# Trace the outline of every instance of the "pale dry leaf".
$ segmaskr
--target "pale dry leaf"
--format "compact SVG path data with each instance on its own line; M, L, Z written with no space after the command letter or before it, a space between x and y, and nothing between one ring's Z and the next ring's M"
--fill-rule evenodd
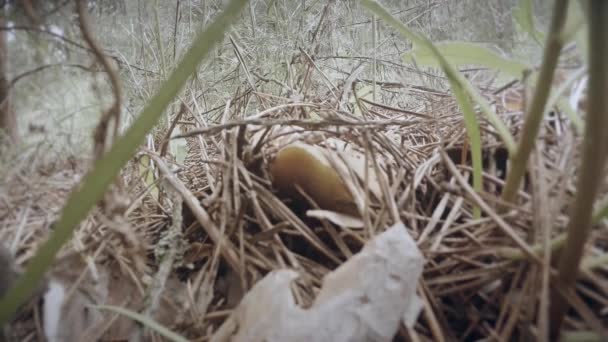
M327 210L317 209L319 210L308 210L305 214L309 217L320 219L324 219L329 221L339 226L348 228L352 228L357 229L364 228L364 222L360 218L349 215Z
M248 292L238 307L212 338L214 342L232 341L236 342L243 341L391 341L402 322L411 328L419 315L421 303L416 294L417 281L421 275L424 261L420 251L402 223L398 223L366 244L363 250L324 278L321 290L310 309L305 310L297 306L289 287L298 274L293 271L284 269L271 272Z

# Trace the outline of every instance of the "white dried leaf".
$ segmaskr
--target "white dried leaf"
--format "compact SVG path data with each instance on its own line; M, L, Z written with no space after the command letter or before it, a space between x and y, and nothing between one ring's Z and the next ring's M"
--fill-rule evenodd
M334 211L326 210L322 210L308 210L306 213L308 217L320 219L325 219L337 225L342 227L359 229L364 227L364 222L359 218L350 215L339 213Z
M402 223L398 223L366 244L362 251L325 277L322 288L311 308L306 311L296 305L290 290L290 284L298 275L292 270L280 270L272 272L253 287L230 317L212 338L214 342L233 341L268 341L391 341L402 322L410 327L414 324L422 307L420 299L416 295L416 287L423 268L423 257Z

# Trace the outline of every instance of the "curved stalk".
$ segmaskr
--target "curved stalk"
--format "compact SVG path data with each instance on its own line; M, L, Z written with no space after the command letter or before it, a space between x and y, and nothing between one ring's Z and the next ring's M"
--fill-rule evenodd
M125 133L117 139L108 152L95 162L94 166L84 177L80 185L71 193L49 238L37 251L35 256L31 259L25 271L12 287L0 300L0 327L12 318L14 313L28 300L43 278L46 270L51 266L59 250L71 237L74 230L103 196L107 188L117 177L121 169L135 153L147 134L151 131L171 102L178 94L191 75L195 74L200 63L223 38L231 23L236 20L246 1L238 0L231 0L220 15L197 36L186 54L157 92L155 96L150 99L140 115Z
M515 154L510 157L510 169L508 173L505 186L502 195L502 199L506 202L512 202L515 198L521 182L526 170L527 161L534 146L542 120L544 116L545 108L548 99L555 70L563 43L562 33L567 16L568 0L556 0L554 7L552 20L544 51L543 61L538 79L536 83L536 89L530 105L526 111L525 120L519 144Z
M570 220L567 229L567 237L558 264L557 284L552 288L551 301L551 332L553 337L558 337L563 317L569 307L568 303L556 286L566 291L571 291L576 281L584 248L593 220L593 205L603 180L603 176L608 149L608 99L606 95L608 91L608 66L604 57L608 55L608 20L608 2L604 0L590 0L588 15L590 27L589 32L590 51L589 58L589 101L590 105L585 126L585 134L582 148L583 158L578 180L577 191L571 210Z

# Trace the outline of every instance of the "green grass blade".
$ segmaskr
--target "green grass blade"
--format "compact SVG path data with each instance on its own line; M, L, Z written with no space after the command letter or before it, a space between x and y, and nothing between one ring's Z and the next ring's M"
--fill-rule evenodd
M582 331L567 331L562 333L561 336L560 341L565 342L601 342L602 338L597 332L581 330Z
M538 76L535 76L534 87L534 93L529 104L525 111L524 122L516 152L510 154L509 158L511 163L502 192L501 197L504 202L513 202L517 197L518 190L525 175L529 157L534 148L544 117L548 98L555 78L554 76L562 49L563 27L567 14L567 7L569 0L555 0L549 33L543 52L542 63ZM504 212L508 207L500 205L499 212Z
M545 39L544 34L540 31L536 30L534 22L534 13L533 4L532 0L519 0L519 6L513 10L513 14L516 22L523 31L531 36L538 44L542 46Z
M81 185L70 195L59 219L50 237L40 248L29 264L23 275L18 279L15 285L0 301L0 326L5 324L35 290L63 244L69 240L75 228L102 197L108 187L117 176L121 169L134 154L146 135L156 124L171 101L176 96L188 79L196 70L201 61L223 38L225 32L247 2L240 0L231 0L224 12L202 32L197 36L191 47L182 60L156 94L148 103L141 114L125 134L118 139L109 152L96 162L91 170L83 179Z
M456 82L454 82L450 79L451 86L460 108L464 116L464 120L469 142L471 152L473 173L473 189L479 193L482 189L482 161L481 144L480 131L475 112L472 103L462 87ZM476 206L473 210L473 216L475 219L480 218L481 214L480 208Z
M559 110L565 114L571 122L577 134L583 134L584 130L584 123L581 118L578 112L574 108L573 109L565 98L562 97L557 100L557 106Z
M529 65L501 56L493 50L476 43L460 42L446 42L434 44L438 50L450 64L455 66L468 65L475 65L495 69L513 78L521 78L525 70L532 69ZM431 66L440 66L434 55L427 49L415 48L403 56L404 62L413 62L415 58L416 63Z
M504 124L489 107L487 103L470 84L450 63L442 54L437 47L425 38L408 29L393 17L378 4L369 0L362 0L364 6L398 30L402 35L410 40L429 55L434 57L436 61L441 67L448 78L452 90L463 113L466 128L470 144L473 172L473 188L477 191L482 191L482 170L481 141L479 125L473 105L471 101L471 97L476 100L490 121L494 123L502 137L508 147L514 148L514 142L512 137ZM480 217L480 209L476 207L474 210L474 218Z
M608 218L608 202L607 200L593 216L592 220L592 224L596 224L600 223L603 219Z
M587 38L588 36L588 24L585 17L583 5L580 1L569 1L566 21L564 25L564 46L574 40L577 50L581 55L583 61L588 61L588 50L589 46Z
M559 110L566 114L572 123L575 130L578 134L582 134L584 125L580 116L575 109L571 107L564 96L567 90L578 80L585 74L585 69L580 69L572 75L556 89L552 91L545 107L546 110L550 110L555 106L557 106Z
M370 0L361 0L362 4L370 11L375 14L395 29L405 38L411 40L415 47L428 50L429 54L434 56L446 75L450 79L450 83L456 82L473 100L480 108L485 117L497 131L503 142L510 153L514 153L516 145L513 137L506 126L491 108L489 104L465 78L446 60L440 52L428 39L409 29L389 13L380 5L376 1Z
M101 305L99 306L93 306L93 308L111 311L123 315L136 321L148 328L151 329L171 341L178 342L187 342L188 340L180 335L174 332L160 324L151 318L121 307L115 306L111 306Z

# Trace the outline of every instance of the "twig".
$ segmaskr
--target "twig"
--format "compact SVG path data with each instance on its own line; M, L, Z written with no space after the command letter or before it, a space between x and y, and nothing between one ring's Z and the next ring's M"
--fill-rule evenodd
M147 155L154 160L160 170L166 178L166 179L180 194L183 198L185 203L190 209L203 228L207 233L212 241L220 248L220 253L235 272L240 274L240 264L238 255L234 252L235 248L220 232L205 209L201 206L200 202L191 191L187 189L181 181L176 178L162 159L154 153L148 152Z
M286 125L305 127L310 129L315 128L327 128L327 126L354 127L367 128L381 128L389 126L411 126L421 122L415 121L398 120L358 121L350 121L342 119L310 120L287 119L279 120L257 119L247 119L234 121L223 124L201 129L191 131L187 133L173 137L172 139L185 138L202 134L214 134L223 130L229 129L240 126L253 125L257 125L263 127L279 126Z
M87 4L85 0L76 0L77 6L80 29L84 39L94 54L97 60L102 66L107 73L109 77L114 95L114 101L112 105L102 116L95 132L95 158L99 158L102 155L109 144L107 136L107 128L111 119L114 119L113 136L114 140L118 136L118 132L120 125L121 95L121 88L118 76L110 64L104 53L95 40L93 36L91 28L89 25L90 20L88 16L87 8Z
M534 252L526 242L520 237L514 231L495 211L490 208L472 188L460 173L457 168L443 149L440 149L441 156L444 163L460 185L468 194L475 204L483 211L492 218L501 230L516 243L521 250L532 260L542 265L542 260Z
M183 222L182 211L182 199L177 191L170 189L169 193L173 204L171 220L172 218L172 223L166 234L157 245L155 250L155 254L163 254L157 257L161 259L157 272L149 289L149 295L147 299L147 305L142 314L153 319L159 306L163 291L165 290L165 285L171 273L175 259L179 252L179 246L181 239L181 231ZM143 333L143 326L139 325L139 328L134 331L129 341L140 341ZM159 251L160 246L165 251Z
M32 5L32 4L31 0L21 0L22 8L23 6L24 11L29 18L32 23L36 26L39 26L41 21L40 22L40 18L34 9Z
M174 25L173 38L173 60L175 61L177 58L177 35L180 17L181 16L180 7L181 1L177 0L176 2L175 15Z
M187 105L183 101L180 108L180 110L178 113L175 117L166 133L161 146L160 151L160 156L162 157L166 154L170 139L173 132L177 124L187 109Z
M423 118L428 119L432 119L432 117L426 114L419 113L399 108L397 108L382 104L367 100L361 97L361 101L366 103L383 109L414 116Z
M48 35L62 42L66 45L70 45L86 51L86 52L93 53L94 51L88 47L70 39L61 34L44 29L30 26L0 26L0 31L28 31L35 32ZM145 69L139 66L128 63L122 60L120 57L109 54L106 52L103 54L108 58L113 59L117 64L129 66L129 67L148 74L157 75L157 72Z
M10 82L9 88L13 88L18 81L33 74L50 68L57 67L70 67L74 68L81 69L88 72L97 72L97 71L87 66L79 64L73 64L56 63L52 64L48 64L42 65L30 70L24 72L14 77Z

